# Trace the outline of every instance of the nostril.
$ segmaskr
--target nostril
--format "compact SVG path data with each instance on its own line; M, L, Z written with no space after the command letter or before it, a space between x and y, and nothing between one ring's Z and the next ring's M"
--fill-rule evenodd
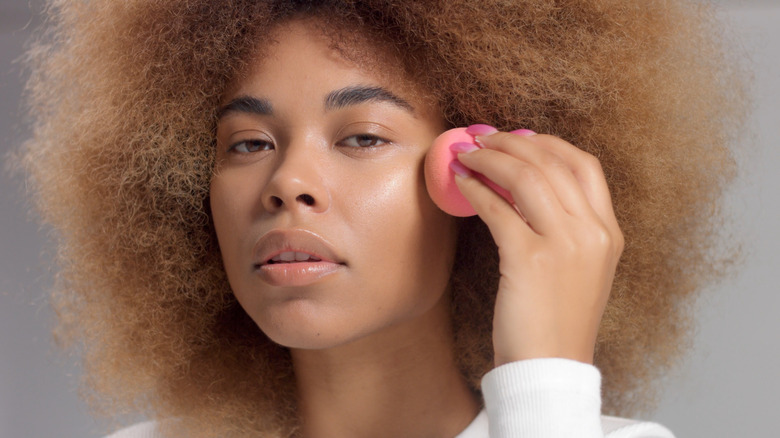
M310 195L306 194L303 194L298 196L298 200L302 201L304 203L308 206L312 206L315 202L314 198Z
M283 202L280 197L274 196L271 197L271 201L276 209L282 206L283 204Z

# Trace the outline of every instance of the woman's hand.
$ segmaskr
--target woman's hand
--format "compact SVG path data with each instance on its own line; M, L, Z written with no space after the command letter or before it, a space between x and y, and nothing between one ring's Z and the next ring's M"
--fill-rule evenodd
M592 364L597 332L624 242L612 208L611 199L600 164L595 157L554 136L537 135L526 130L525 135L498 132L476 138L484 148L458 154L459 161L468 169L482 174L511 193L515 206L508 202L475 177L456 176L458 187L488 227L498 247L500 259L500 279L493 325L493 340L496 366L519 360L557 356Z

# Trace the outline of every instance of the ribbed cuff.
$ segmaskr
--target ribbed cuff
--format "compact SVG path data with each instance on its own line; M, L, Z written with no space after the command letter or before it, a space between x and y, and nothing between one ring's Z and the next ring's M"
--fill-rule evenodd
M520 436L527 438L577 438L603 437L600 419L601 401L600 391L601 377L596 367L576 361L557 358L542 358L509 363L496 368L485 375L482 381L482 390L488 415L491 438L512 438Z

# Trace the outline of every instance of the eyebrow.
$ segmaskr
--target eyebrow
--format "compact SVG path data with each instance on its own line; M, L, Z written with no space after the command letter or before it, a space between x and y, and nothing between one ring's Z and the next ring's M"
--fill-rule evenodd
M246 113L258 115L270 115L274 112L271 103L266 99L257 98L249 96L239 96L218 109L217 114L217 119L219 119L230 113L238 112L239 113Z
M349 86L329 93L325 100L325 106L326 110L338 109L349 106L371 101L382 102L389 102L409 112L414 113L414 108L410 103L386 89L381 87L363 86Z
M325 110L333 110L368 102L388 102L413 114L415 108L407 101L384 88L371 86L350 86L330 92L325 99L324 104ZM219 108L217 112L217 120L230 113L246 113L265 116L273 114L273 108L269 100L245 95L237 97Z

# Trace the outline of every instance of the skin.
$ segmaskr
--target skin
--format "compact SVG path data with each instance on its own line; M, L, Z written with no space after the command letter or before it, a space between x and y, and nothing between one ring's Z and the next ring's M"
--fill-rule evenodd
M247 74L238 78L226 92L217 129L217 165L211 188L211 208L228 279L240 304L269 338L291 350L298 385L304 436L329 437L375 436L451 437L463 430L475 416L480 405L455 366L452 351L448 282L455 252L456 221L436 208L426 193L422 170L423 157L434 138L445 129L441 114L390 61L376 68L358 67L340 57L307 20L295 20L275 30L278 42L253 60ZM483 174L512 193L517 209L473 177L457 177L458 186L490 229L501 253L501 276L494 325L495 365L538 357L563 357L591 363L595 337L623 243L597 160L556 137L497 134L479 137L486 148L458 155L463 166ZM331 245L340 266L328 275L303 285L273 284L257 272L256 243L271 230L294 230L312 232ZM371 99L335 108L323 104L330 93L355 87L380 87L405 102ZM238 110L230 103L245 97L264 100L274 111Z
M211 209L229 282L240 304L271 340L291 348L300 397L299 403L305 426L304 436L328 437L373 436L453 436L469 424L480 408L476 398L456 368L452 354L448 284L455 249L456 221L436 208L426 192L421 164L431 142L445 127L439 111L425 101L388 65L379 72L356 67L328 48L329 40L298 20L279 29L280 38L223 97L225 106L243 96L267 100L274 111L270 114L223 110L217 129L217 169L211 184ZM334 273L305 286L272 285L255 273L253 247L270 230L308 230L330 242L343 265ZM382 87L411 106L376 99L329 110L323 103L330 92L358 86ZM366 134L384 138L373 145L371 140L354 138Z
M608 298L617 264L625 243L616 220L606 182L598 160L559 138L547 135L519 135L497 132L475 138L484 148L458 154L459 161L469 169L483 174L511 193L514 206L465 171L455 178L458 187L488 226L499 250L501 274L493 324L493 340L496 366L515 361L535 358L558 357L592 363L598 327Z

